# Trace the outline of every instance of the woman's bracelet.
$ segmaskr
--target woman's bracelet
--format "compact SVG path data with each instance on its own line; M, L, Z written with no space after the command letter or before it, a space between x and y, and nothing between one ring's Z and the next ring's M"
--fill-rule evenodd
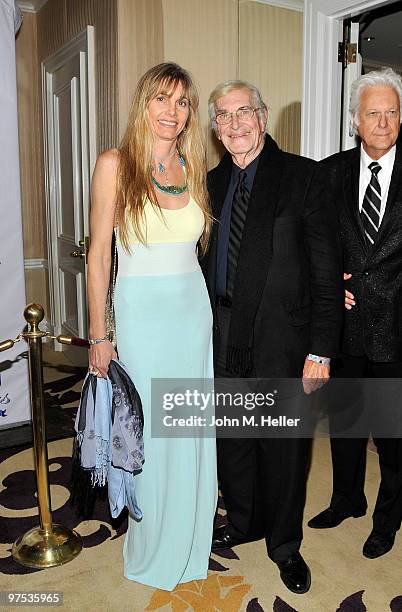
M105 337L90 339L92 338L88 339L89 344L92 345L100 344L101 343L108 340L109 339L108 336L103 336Z

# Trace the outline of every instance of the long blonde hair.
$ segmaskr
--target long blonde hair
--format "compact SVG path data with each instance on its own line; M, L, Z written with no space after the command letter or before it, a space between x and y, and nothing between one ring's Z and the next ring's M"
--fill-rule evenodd
M183 89L183 96L189 100L189 116L185 128L177 137L177 148L185 160L187 183L191 194L204 213L204 228L200 241L201 253L207 249L212 223L206 187L206 168L205 151L198 113L199 100L197 91L189 73L175 63L162 63L147 71L138 82L129 114L128 124L119 149L119 163L117 175L116 208L119 227L119 236L125 251L130 252L130 227L132 227L139 241L146 244L146 233L144 233L144 202L147 197L154 206L159 208L151 177L151 169L153 162L153 137L150 127L148 115L148 103L162 90L169 93L174 91L179 83Z

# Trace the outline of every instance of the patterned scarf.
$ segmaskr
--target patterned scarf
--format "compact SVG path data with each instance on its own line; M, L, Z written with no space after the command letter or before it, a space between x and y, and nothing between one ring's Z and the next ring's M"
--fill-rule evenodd
M73 458L73 498L78 504L81 514L88 515L93 507L94 500L87 488L103 487L108 483L108 491L110 508L113 517L118 516L125 505L136 520L141 518L142 514L136 502L134 489L135 481L134 475L142 470L144 459L143 436L143 411L140 397L123 364L116 360L112 360L109 366L107 379L100 378L88 373L84 381L80 403L75 422L76 437L74 441Z

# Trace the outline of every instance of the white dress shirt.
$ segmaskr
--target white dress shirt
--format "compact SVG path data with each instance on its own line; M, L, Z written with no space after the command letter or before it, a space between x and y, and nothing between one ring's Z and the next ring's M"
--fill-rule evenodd
M396 145L393 146L387 153L377 160L371 159L365 151L362 144L361 146L360 167L359 190L359 212L361 212L364 196L372 175L371 171L368 167L373 161L377 161L380 164L381 168L377 175L378 180L381 188L381 196L380 225L381 223L385 212L392 172L394 164L396 151Z

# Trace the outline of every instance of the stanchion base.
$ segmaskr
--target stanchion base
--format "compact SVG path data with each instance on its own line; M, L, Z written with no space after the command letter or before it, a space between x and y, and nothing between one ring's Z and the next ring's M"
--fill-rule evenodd
M80 535L74 531L59 525L53 524L52 532L46 532L38 526L28 531L17 539L12 548L12 555L15 561L25 566L41 569L44 568L62 565L72 560L81 552L82 546L82 541Z

